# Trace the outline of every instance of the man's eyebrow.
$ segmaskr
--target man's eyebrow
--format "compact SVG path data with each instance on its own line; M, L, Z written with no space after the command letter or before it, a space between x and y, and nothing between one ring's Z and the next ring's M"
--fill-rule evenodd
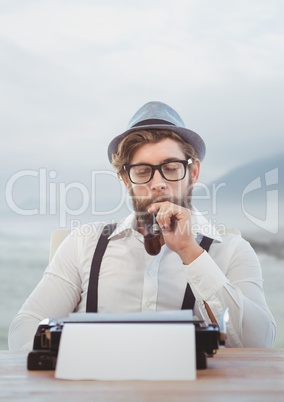
M168 158L163 160L161 163L173 162L182 160L181 158L173 157L172 158ZM184 157L183 161L185 159Z
M167 163L174 162L182 160L184 160L187 158L182 159L177 157L172 157L164 159L158 164ZM146 162L138 162L134 164L136 165L140 165L138 164L145 165L143 164L147 165L151 165L150 163Z

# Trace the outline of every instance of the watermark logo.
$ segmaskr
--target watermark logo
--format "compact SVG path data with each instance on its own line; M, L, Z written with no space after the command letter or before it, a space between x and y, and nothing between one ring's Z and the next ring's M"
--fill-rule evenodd
M245 188L242 193L242 210L245 216L253 223L257 226L273 234L278 233L279 227L279 194L277 188L272 188L272 186L278 185L278 168L275 168L266 173L265 174L265 186L266 190L265 193L266 199L264 203L265 207L265 218L263 219L259 218L248 212L245 206L245 199L247 195L258 190L263 189L261 178L260 176L255 179L248 184Z

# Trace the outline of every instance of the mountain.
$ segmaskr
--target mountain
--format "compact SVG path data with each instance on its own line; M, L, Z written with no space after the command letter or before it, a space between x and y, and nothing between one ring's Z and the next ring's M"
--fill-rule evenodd
M225 184L226 189L225 192L224 197L234 200L236 196L240 196L248 184L259 178L262 183L262 190L265 190L266 184L263 180L265 180L265 176L271 172L277 170L271 175L276 179L278 188L283 194L284 186L284 181L280 179L281 175L283 180L284 164L284 154L279 154L263 159L254 160L248 164L242 165L225 174L208 184L209 187L215 183L216 185ZM256 198L260 195L257 193L253 193Z

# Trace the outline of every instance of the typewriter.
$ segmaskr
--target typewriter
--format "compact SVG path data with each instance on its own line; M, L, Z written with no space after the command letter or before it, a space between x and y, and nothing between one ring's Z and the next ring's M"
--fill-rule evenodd
M169 315L160 315L157 321L157 313L151 313L151 318L143 316L143 312L135 315L127 314L119 315L119 319L112 314L96 314L91 313L81 314L72 314L65 318L60 319L44 320L38 327L34 337L33 350L28 354L27 363L28 370L55 370L62 331L64 327L65 323L74 323L78 322L91 323L113 323L113 322L138 324L143 323L167 323L171 322L176 323L193 323L195 327L196 357L196 369L207 369L207 357L213 357L220 345L225 345L226 337L226 323L228 315L228 310L226 309L221 316L219 324L213 324L205 325L203 321L193 319L189 319L184 316L171 320Z

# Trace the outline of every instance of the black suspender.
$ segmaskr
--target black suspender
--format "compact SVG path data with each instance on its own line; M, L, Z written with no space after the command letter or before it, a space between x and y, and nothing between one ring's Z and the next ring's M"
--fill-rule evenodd
M113 224L109 224L104 227L96 247L93 258L91 266L89 282L88 289L87 297L86 312L97 312L98 292L98 281L100 268L102 259L109 241L108 238L115 229L117 224L115 223Z
M208 252L211 245L213 241L213 239L205 236L203 236L200 243L200 247L201 247L206 251Z
M100 268L102 259L109 241L108 238L115 229L117 224L107 224L104 228L102 232L96 247L91 265L89 282L87 296L86 312L97 312L98 296L98 281ZM184 301L183 299L182 309L193 309L195 301L195 297L193 293L189 284L187 284L185 292ZM213 241L210 237L203 236L200 245L207 253Z
M195 297L189 284L187 282L187 284L183 301L181 310L182 309L193 309L195 302ZM200 245L204 250L208 252L211 245L213 241L213 239L205 236L203 236L201 240Z

